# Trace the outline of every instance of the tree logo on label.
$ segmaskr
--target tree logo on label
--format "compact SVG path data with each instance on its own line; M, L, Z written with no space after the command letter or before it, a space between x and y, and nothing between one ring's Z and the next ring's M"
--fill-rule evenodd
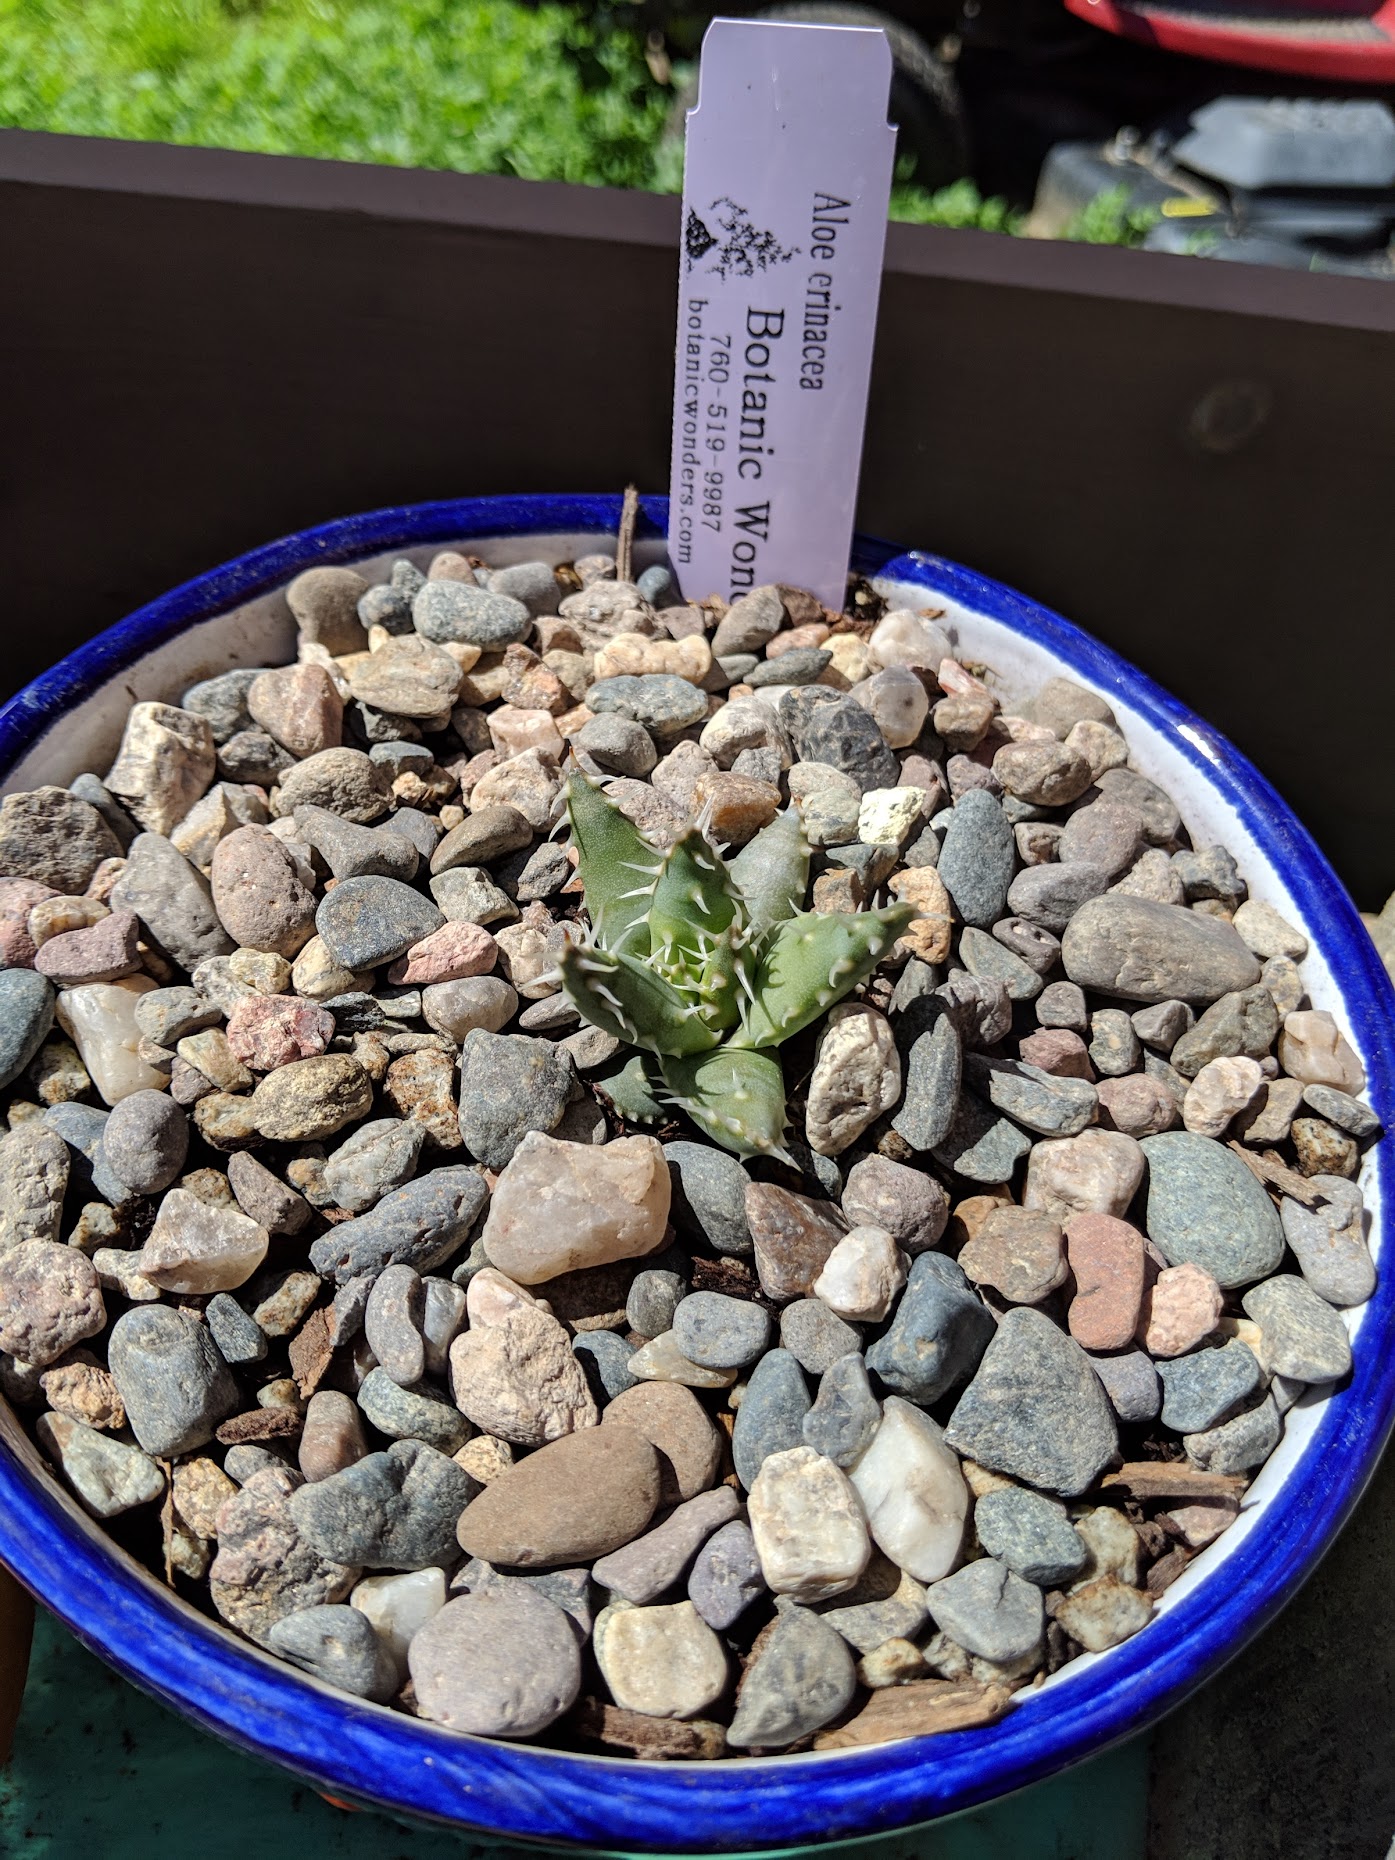
M757 229L753 224L748 210L726 195L712 202L707 218L720 229L721 238L690 207L684 229L684 241L688 271L710 252L716 252L704 268L724 279L733 274L749 278L777 264L788 262L800 248L784 249L770 231Z

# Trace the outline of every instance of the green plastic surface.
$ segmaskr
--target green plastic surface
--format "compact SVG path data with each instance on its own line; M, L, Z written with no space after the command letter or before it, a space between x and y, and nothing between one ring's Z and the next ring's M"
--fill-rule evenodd
M10 1767L0 1775L0 1855L6 1860L148 1860L187 1855L190 1860L471 1860L537 1860L543 1849L487 1846L452 1833L408 1827L369 1812L349 1813L332 1807L292 1776L231 1751L139 1693L79 1646L52 1618L40 1610L27 1689ZM913 1832L827 1848L784 1851L835 1854L842 1860L1145 1860L1147 1740L1140 1739L1003 1802Z

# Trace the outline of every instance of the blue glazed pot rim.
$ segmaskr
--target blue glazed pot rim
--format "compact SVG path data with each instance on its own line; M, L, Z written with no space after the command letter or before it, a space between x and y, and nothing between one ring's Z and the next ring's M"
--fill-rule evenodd
M351 1700L264 1656L162 1590L63 1496L55 1480L0 1444L0 1559L93 1650L131 1679L207 1729L262 1757L285 1764L328 1791L513 1840L663 1852L746 1851L837 1841L920 1824L1022 1788L1144 1727L1212 1675L1271 1619L1312 1571L1360 1495L1395 1418L1395 1367L1376 1346L1395 1308L1395 1273L1384 1273L1361 1327L1351 1383L1326 1402L1302 1465L1266 1502L1263 1520L1195 1590L1068 1685L1023 1700L997 1725L830 1755L694 1764L649 1764L454 1736L413 1718ZM1156 727L1239 815L1269 862L1287 878L1335 978L1368 1075L1371 1104L1388 1128L1395 1117L1395 996L1369 937L1330 866L1272 788L1226 740L1137 670L1065 620L1000 584L945 561L859 537L854 566L961 604L1045 645L1082 681L1118 698ZM0 771L8 770L71 708L152 649L194 624L277 588L306 567L472 536L615 532L618 497L536 495L399 506L322 525L249 553L162 596L65 659L0 710ZM1394 1206L1391 1146L1382 1142L1375 1158L1382 1204ZM640 535L663 536L667 500L645 498Z

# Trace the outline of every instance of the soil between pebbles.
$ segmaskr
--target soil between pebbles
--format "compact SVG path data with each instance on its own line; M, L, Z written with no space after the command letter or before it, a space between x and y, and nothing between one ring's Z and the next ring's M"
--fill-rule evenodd
M1350 1372L1343 1314L1374 1288L1358 1169L1379 1136L1358 1055L1303 991L1304 935L1249 891L1227 850L1193 842L1172 799L1138 770L1106 701L1060 677L1005 711L993 669L964 663L935 612L888 611L862 586L839 615L790 587L684 606L659 567L621 583L610 558L498 568L451 552L371 586L351 568L313 568L289 586L298 663L219 675L164 703L136 703L113 767L0 803L0 1385L75 1498L185 1597L327 1684L459 1730L665 1759L843 1747L991 1722L1051 1670L1145 1629L1159 1595L1233 1520L1297 1398ZM580 770L663 850L699 810L729 857L793 807L814 849L811 909L852 913L898 899L914 912L897 945L851 997L784 1045L787 1155L742 1162L684 1119L623 1123L609 1086L629 1052L559 993L558 953L588 932L563 792Z

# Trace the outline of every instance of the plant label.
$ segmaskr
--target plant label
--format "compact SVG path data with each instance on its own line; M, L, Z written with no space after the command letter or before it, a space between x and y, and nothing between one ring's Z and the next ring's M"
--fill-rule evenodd
M730 601L765 583L786 582L808 589L836 610L844 606L895 142L886 114L893 61L882 30L716 19L703 40L698 107L688 114L682 225L669 547L681 590L690 601L717 594Z

